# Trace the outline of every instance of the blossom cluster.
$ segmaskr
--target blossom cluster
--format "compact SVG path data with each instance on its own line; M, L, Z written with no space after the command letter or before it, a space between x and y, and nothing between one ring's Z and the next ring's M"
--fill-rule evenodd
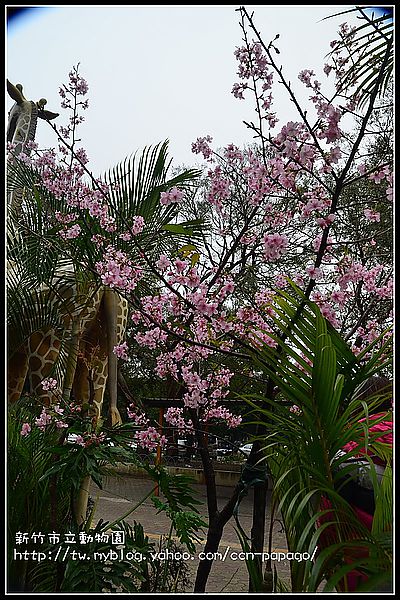
M128 418L132 420L134 424L140 426L149 424L149 420L146 416L142 411L138 411L136 407L132 402L128 407L127 412Z
M204 159L209 159L212 155L212 151L210 147L210 143L212 142L212 137L208 135L197 138L197 140L192 143L192 152L198 154L203 154Z
M47 391L52 390L56 390L58 387L58 383L56 379L48 377L42 380L41 383L43 390Z
M109 245L104 252L103 259L97 262L95 266L98 274L100 275L102 283L112 289L117 289L128 292L132 291L136 288L137 282L142 278L142 270L140 266L132 264L131 260L126 253Z
M175 185L172 189L166 192L161 192L160 197L160 203L167 206L168 205L176 203L180 203L183 199L184 195L183 191L178 189Z
M272 234L265 234L263 241L264 245L264 255L267 261L275 261L279 259L285 252L288 244L288 239L286 235L281 235L277 233Z
M242 416L232 414L226 407L214 405L208 408L205 412L203 419L206 423L214 419L218 421L225 421L226 425L230 428L236 428L241 424L242 420Z
M138 431L135 434L135 439L140 447L147 449L151 451L156 449L159 446L164 447L167 442L167 438L159 433L154 427L151 426L144 430Z
M234 53L235 57L239 64L237 73L239 77L243 82L234 84L232 90L233 95L237 98L244 99L244 91L248 89L256 92L256 85L259 104L262 110L261 116L270 128L274 128L278 121L276 113L271 111L272 101L272 94L268 93L271 89L273 84L274 74L271 68L271 62L262 45L259 41L253 41L241 47L237 47Z
M62 127L61 132L65 139L69 139L74 128L79 124L83 122L84 118L77 113L76 109L79 105L84 111L88 108L89 104L88 100L78 100L77 96L85 96L88 92L89 89L87 81L79 74L79 65L77 65L69 72L68 76L69 80L68 84L63 84L59 89L59 94L62 99L61 106L64 109L70 110L72 114L71 114L68 127Z
M128 346L126 341L120 344L113 347L113 352L117 357L122 359L126 361L129 360L128 351Z
M128 418L133 422L135 426L141 427L141 429L135 432L134 438L139 447L152 451L156 449L158 446L163 447L167 444L167 438L159 433L154 426L149 425L149 421L144 412L140 410L132 403L128 406L127 412Z
M63 408L58 404L53 404L49 406L43 406L39 417L35 418L33 423L26 422L22 424L20 435L26 438L31 432L34 426L44 433L51 426L59 430L68 430L74 422L76 417L82 410L80 404L70 403L67 407ZM70 433L65 437L65 443L81 446L86 448L93 445L99 445L106 441L106 434L103 432L93 432L88 430L83 432L82 434ZM55 381L50 379L50 385ZM48 389L55 389L53 386ZM46 381L44 380L46 387Z
M68 428L68 423L63 420L63 417L65 409L62 408L58 405L54 405L50 407L43 407L39 417L35 418L34 425L43 432L45 431L47 427L51 424L55 425L57 429L61 429ZM31 432L32 428L31 424L26 422L27 423L23 423L20 434L24 437L28 435Z
M102 444L102 443L106 441L106 435L104 432L98 433L84 432L83 435L79 434L71 434L70 436L69 443L84 447L86 448L93 445L98 446Z
M165 413L165 421L170 425L176 428L179 432L183 433L184 432L193 431L193 424L190 418L186 420L183 415L185 409L177 407L169 407Z

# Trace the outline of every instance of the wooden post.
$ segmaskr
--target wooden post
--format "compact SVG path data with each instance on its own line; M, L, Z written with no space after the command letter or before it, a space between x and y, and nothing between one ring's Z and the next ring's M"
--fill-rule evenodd
M159 416L159 430L160 436L162 436L163 428L164 407L160 407ZM160 465L161 463L161 446L159 443L157 447L156 461L156 465ZM159 495L159 485L157 484L154 494L158 497Z

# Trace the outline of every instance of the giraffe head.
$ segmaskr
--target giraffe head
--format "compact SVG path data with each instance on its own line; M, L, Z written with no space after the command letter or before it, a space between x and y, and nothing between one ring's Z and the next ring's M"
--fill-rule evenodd
M13 156L16 156L22 152L29 154L29 148L25 147L29 141L33 141L35 137L38 116L39 117L46 120L51 120L57 117L59 113L53 113L44 109L47 102L44 98L40 99L37 103L27 100L23 93L23 86L19 84L14 85L7 79L7 90L9 95L15 102L9 113L7 132L7 142L14 144Z
M22 91L22 85L18 84L15 86L7 80L7 90L11 98L15 100L15 103L10 110L8 119L7 136L7 142L12 143L14 147L13 152L13 156L18 156L21 152L25 152L27 142L34 140L36 130L38 111L37 105L33 102L26 100Z

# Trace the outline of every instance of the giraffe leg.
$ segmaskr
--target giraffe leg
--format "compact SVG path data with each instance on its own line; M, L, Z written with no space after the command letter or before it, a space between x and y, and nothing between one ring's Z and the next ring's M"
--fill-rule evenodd
M72 393L74 400L80 405L86 405L89 401L89 386L88 382L89 378L89 370L88 366L89 354L87 343L81 340L79 347L77 362L73 384Z
M108 386L110 400L109 415L112 426L122 422L117 406L117 373L118 363L117 358L113 352L113 348L122 341L125 333L128 313L128 302L110 289L104 288L102 292L101 300L98 311L95 317L86 323L81 340L79 357L75 376L73 392L76 399L81 402L92 402L96 410L97 417L101 417L106 382Z
M97 419L101 417L104 392L107 378L107 334L103 320L103 310L101 305L95 319L93 319L87 327L81 339L73 389L74 397L79 403L89 405L90 414Z
M108 368L107 359L105 358L94 374L93 381L94 398L93 400L96 411L99 416L101 416L108 374Z
M124 341L127 327L128 318L129 310L129 306L128 301L124 298L118 295L117 325L117 334L116 345L120 345ZM116 363L115 370L115 396L117 400L118 382L118 361L116 357L113 352L113 348L110 348L110 352L112 353ZM118 415L119 423L122 423L122 420L118 411L117 410Z
M34 332L29 341L29 354L28 369L30 390L38 396L44 405L48 406L52 403L53 395L42 388L41 385L42 380L53 374L54 365L58 358L61 344L60 340L54 331L40 332ZM58 380L59 388L62 389L62 382Z
M9 403L14 403L20 399L28 370L28 356L26 346L15 353L13 355L8 361L7 378L8 399Z
M104 342L100 345L93 346L92 341L87 340L81 341L74 382L73 387L73 397L80 405L91 405L92 416L96 417L97 419L101 417L103 400L107 377L107 362L105 352Z

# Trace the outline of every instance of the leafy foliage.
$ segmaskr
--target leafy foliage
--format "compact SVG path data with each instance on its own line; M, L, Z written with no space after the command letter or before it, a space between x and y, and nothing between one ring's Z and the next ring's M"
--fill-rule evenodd
M133 527L125 522L117 524L111 531L107 529L108 523L100 520L97 524L87 535L88 543L78 545L73 548L65 541L58 545L57 551L60 547L59 557L56 562L46 561L38 565L34 572L34 588L36 592L52 592L56 590L60 592L90 593L97 592L138 592L143 584L144 576L141 564L141 557L146 561L150 560L150 552L153 548L143 533L142 527L135 522ZM109 538L113 532L123 532L124 537L123 552L121 546L110 545ZM70 532L78 537L82 530L72 526ZM54 551L54 546L44 547L45 551ZM72 557L64 561L64 557ZM108 534L103 536L106 529ZM72 555L73 549L77 554ZM130 558L137 557L137 561Z
M94 444L84 447L64 440L65 436L50 425L43 432L33 424L38 411L35 405L30 406L25 399L9 409L9 519L8 523L10 588L14 591L31 590L38 592L105 592L174 591L185 588L188 583L187 569L182 559L171 557L166 561L158 556L140 524L129 525L122 516L111 524L100 519L93 527L93 513L78 527L74 521L70 507L82 480L82 474L89 474L100 488L104 474L119 462L135 462L143 466L158 484L165 501L155 501L157 508L164 511L171 520L171 531L175 530L179 540L191 550L195 550L193 541L199 528L206 525L198 514L196 506L201 503L194 498L190 490L191 478L181 475L170 475L162 467L140 462L134 451L127 444L132 435L132 426L127 424L109 429L107 443L98 445ZM25 532L28 537L40 531L46 538L39 550L54 557L39 561L22 561L27 572L21 571L21 562L13 557L12 552L15 547L16 532ZM111 531L124 533L125 543L122 554L119 547L110 545L107 537ZM73 547L62 536L67 532L78 536L84 533L88 539L86 544ZM62 538L55 549L46 536L50 530L57 532ZM159 543L173 552L179 548L171 538ZM20 434L23 423L32 423L32 429L26 437ZM25 551L38 550L31 541L17 549ZM79 431L79 423L71 427L71 431ZM79 553L72 555L74 548ZM55 560L55 551L59 551Z
M38 428L32 429L31 434L23 438L20 434L23 423L31 421L36 410L24 398L9 409L8 417L7 490L8 518L7 524L8 534L8 568L10 588L19 591L30 588L31 569L34 563L24 560L21 568L21 561L14 560L12 553L15 547L15 537L17 532L27 533L29 538L34 533L47 530L51 527L64 528L70 520L70 491L68 479L55 481L49 478L42 479L43 474L53 467L55 456L46 451L49 444L55 444L61 433L50 426L44 433ZM23 550L31 550L36 548L30 544L23 546Z
M183 554L182 547L171 538L162 536L160 540L157 550L149 565L143 565L143 567L148 569L148 579L145 581L141 591L156 592L171 592L175 593L187 591L191 582L189 574L188 562L178 556ZM158 557L167 551L166 550L170 552L168 560L162 560Z
M146 469L150 476L157 481L160 491L165 498L164 503L156 497L153 498L153 502L159 513L164 511L171 521L171 526L175 531L178 538L181 543L186 545L190 552L195 552L195 547L193 539L198 540L199 538L198 531L207 525L200 516L196 507L202 502L193 497L189 486L193 482L193 478L181 474L171 475L163 468L157 465L152 468L149 464Z
M145 148L142 153L125 160L112 169L105 177L105 181L109 184L110 188L109 202L111 213L116 219L118 232L123 230L131 221L134 216L142 216L146 224L145 232L147 237L145 247L148 252L154 251L156 244L162 242L157 251L164 251L168 248L168 236L163 236L163 232L171 231L176 234L187 235L193 235L193 230L186 229L190 226L195 229L202 223L194 221L185 223L172 224L178 213L176 205L160 205L160 194L177 185L189 195L201 172L192 169L187 170L168 178L168 171L170 164L168 157L168 140L152 148ZM129 247L120 241L114 240L124 247Z
M306 300L295 287L295 293L291 295L281 292L277 301L275 321L282 334L275 338L280 346L273 348L263 345L261 350L255 354L255 364L271 377L279 388L280 394L275 398L251 398L251 405L268 432L263 439L265 457L274 481L274 494L283 517L289 550L313 554L317 545L322 546L315 562L291 562L292 591L316 591L325 579L325 592L342 582L345 575L356 568L370 577L386 574L390 579L391 557L386 541L391 522L391 495L390 448L385 448L389 466L381 485L376 484L376 511L372 533L359 522L349 504L340 494L346 476L351 476L352 467L344 464L357 454L357 448L346 454L340 451L350 440L362 447L369 447L379 435L368 432L370 415L383 397L372 397L367 401L358 401L354 394L359 384L390 362L390 340L377 339L357 358L337 333L321 315L317 306ZM254 405L255 400L263 400L265 408ZM299 409L296 413L288 410L293 403ZM386 418L382 416L372 422L378 423ZM373 464L370 458L370 473L374 473Z

